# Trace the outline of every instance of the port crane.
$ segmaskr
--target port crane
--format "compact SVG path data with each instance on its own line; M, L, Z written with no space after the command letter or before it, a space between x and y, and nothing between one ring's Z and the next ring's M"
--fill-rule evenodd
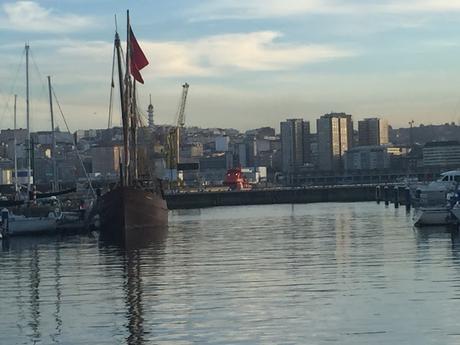
M169 131L167 139L168 149L168 168L172 170L172 169L176 169L180 161L180 153L181 137L183 129L185 125L185 109L189 86L188 82L182 85L182 92L178 109L176 117L176 122L174 127Z

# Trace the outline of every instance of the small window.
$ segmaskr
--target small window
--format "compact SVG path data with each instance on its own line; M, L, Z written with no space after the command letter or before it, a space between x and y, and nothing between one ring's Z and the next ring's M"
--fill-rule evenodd
M441 181L448 181L449 176L444 176Z
M460 175L456 175L455 177L454 175L454 179L456 182L460 182Z

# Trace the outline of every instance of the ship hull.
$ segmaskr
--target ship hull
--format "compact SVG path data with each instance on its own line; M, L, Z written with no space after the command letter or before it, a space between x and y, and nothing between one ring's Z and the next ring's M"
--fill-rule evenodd
M127 187L118 187L108 192L102 196L102 201L100 209L101 234L105 239L126 242L141 241L154 239L158 236L162 236L168 224L168 211L166 202L162 196L152 190L129 186Z

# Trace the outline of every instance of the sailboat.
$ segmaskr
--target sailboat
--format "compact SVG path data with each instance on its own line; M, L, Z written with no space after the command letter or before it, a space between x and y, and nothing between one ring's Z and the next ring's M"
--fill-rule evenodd
M60 203L55 196L35 200L36 194L32 187L31 180L31 157L30 150L28 150L28 159L27 194L28 200L17 200L11 204L19 206L12 210L2 209L1 214L2 221L0 231L3 237L21 235L37 234L53 232L57 230L57 225L62 216ZM30 130L29 87L29 46L27 43L25 47L26 59L26 103L27 137L26 145L30 145ZM17 97L15 94L14 103L14 141L15 189L15 198L18 199L19 190L17 173L16 136L16 107ZM53 113L50 76L48 79L51 116L53 128ZM53 161L55 161L55 148L54 129L53 132Z
M168 223L168 210L160 179L151 176L147 179L139 179L137 145L137 132L138 122L136 104L136 82L143 83L140 70L149 64L137 41L130 26L129 11L127 11L127 42L125 71L122 70L122 51L118 32L116 32L114 41L117 63L120 94L123 134L123 157L120 164L120 178L117 185L101 197L99 209L101 228L101 237L124 242L155 236L155 233L165 228Z

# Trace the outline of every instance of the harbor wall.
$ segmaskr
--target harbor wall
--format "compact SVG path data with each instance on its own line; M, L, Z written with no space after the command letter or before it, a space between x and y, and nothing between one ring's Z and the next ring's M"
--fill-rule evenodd
M301 188L283 189L258 190L240 191L210 192L201 192L170 194L165 195L169 209L182 209L201 208L219 206L252 205L275 204L307 203L320 202L347 202L370 201L376 201L375 186L332 186L328 187Z

